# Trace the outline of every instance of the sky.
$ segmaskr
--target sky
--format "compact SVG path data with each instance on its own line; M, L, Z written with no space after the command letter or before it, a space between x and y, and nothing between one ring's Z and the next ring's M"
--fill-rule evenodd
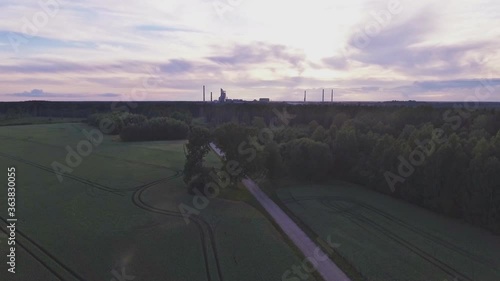
M378 101L401 100L436 101L500 101L500 0L413 1L407 0L351 0L347 1L327 0L292 1L276 0L46 0L0 0L0 101L37 100L99 101L124 100L142 101L153 100L202 100L202 86L206 85L206 98L210 100L210 91L217 98L222 87L226 90L229 98L250 100L267 97L272 100L301 101L306 90L309 101L321 101L323 88L328 101L333 88L335 101Z

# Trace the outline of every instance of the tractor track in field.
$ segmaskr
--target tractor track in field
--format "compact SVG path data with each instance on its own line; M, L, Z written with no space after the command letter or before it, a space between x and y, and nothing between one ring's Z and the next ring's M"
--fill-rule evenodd
M125 195L118 189L113 188L91 181L87 179L70 174L60 174L60 176L71 179L89 186L120 196ZM34 167L39 169L53 174L58 175L58 174L53 168L42 165L22 158L4 153L0 151L0 156L8 159L17 161Z
M421 249L409 241L403 238L392 231L381 225L358 213L348 212L344 212L339 214L345 217L358 225L359 222L363 223L370 226L375 229L384 234L393 241L397 243L406 248L423 259L432 264L447 274L452 278L455 278L459 281L465 280L468 281L473 281L473 279L466 275L439 259L432 256L432 255ZM321 203L326 207L338 211L339 209L338 205L337 205L331 201L325 201ZM357 223L352 220L357 220Z
M85 281L85 279L73 270L68 267L57 258L36 242L16 227L16 233L20 235L24 239L29 242L41 252L52 260L76 279L80 281ZM20 242L18 238L15 243L20 246L30 255L36 260L44 267L50 272L54 275L60 280L65 281L65 280L57 271L53 269L45 262L38 256L30 250L28 246L24 245L24 242ZM0 216L0 218L3 222L8 225L7 220ZM8 235L8 232L1 227L0 228L1 231Z
M377 208L358 200L347 197L335 196L312 196L308 197L302 197L286 200L282 200L283 203L298 203L299 201L314 200L320 202L323 206L348 219L355 224L363 229L367 230L366 225L370 226L385 235L393 241L401 245L435 266L453 278L457 278L459 281L463 280L472 281L473 279L447 264L431 255L387 228L375 222L369 218L355 211L362 208L375 213L385 218L389 221L416 233L435 243L458 253L467 258L486 266L494 268L498 272L496 265L491 261L478 256L443 239L409 224ZM354 204L354 208L342 206L331 201L341 201Z
M208 257L206 241L207 237L205 232L205 228L206 228L212 249L217 269L217 273L220 281L223 281L223 277L220 264L218 253L218 248L216 244L215 235L209 223L201 217L193 214L190 218L195 224L199 231L201 243L202 245L206 271L208 281L212 280L210 273L209 259ZM153 206L146 203L142 197L142 194L148 189L166 180L162 179L143 185L136 189L132 197L132 203L136 206L147 211L163 215L184 219L183 215L179 212L162 209ZM178 177L182 173L178 172L172 178Z
M142 193L151 187L164 182L180 177L183 173L180 171L176 171L168 167L134 160L125 159L93 152L92 155L117 161L142 165L158 168L167 169L175 172L174 175L134 187L123 189L119 189L105 186L77 176L66 174L61 174L63 176L98 189L118 195L123 196L125 192L134 192L132 196L132 203L136 206L147 211L179 218L183 219L183 215L179 212L160 209L147 204L141 197ZM200 232L200 237L203 249L208 281L213 281L210 274L206 240L207 236L204 227L208 233L208 239L212 248L215 261L217 268L217 272L220 281L223 281L223 277L218 254L218 248L216 244L215 235L209 223L201 217L192 215L191 218L196 225ZM17 161L57 175L53 169L16 156L11 155L0 152L0 157L2 157ZM1 138L13 141L21 141L45 146L60 149L60 146L45 143L27 139L23 139L0 135ZM53 256L49 253L45 251L47 255Z
M448 249L456 252L476 262L486 266L489 266L495 269L495 271L500 272L497 265L490 260L477 255L466 250L427 231L420 229L397 218L377 208L363 202L357 200L353 200L352 202L379 215L384 217L388 220L405 228L415 233L417 233L429 240L444 247ZM353 199L345 198L347 200L351 200Z
M385 218L389 221L420 235L432 242L443 247L456 252L471 260L486 266L493 267L498 274L500 270L494 262L490 260L477 255L466 250L427 231L423 230L408 223L380 209L361 201L347 197L337 196L325 196L323 197L301 197L295 200L297 201L314 200L324 199L323 200L331 199L355 204L355 207L351 208L344 208L337 211L344 211L351 212L358 209L364 208L377 214Z
M91 181L87 179L73 175L67 174L62 174L61 176L70 178L95 188L111 192L122 196L123 191L134 191L137 189L142 187L144 185L138 185L140 186L124 189L120 189L108 187ZM158 168L172 170L174 170L166 166L149 163L135 160L125 159L108 155L93 152L91 155L103 158L111 159L117 161L136 164ZM1 156L15 160L33 166L52 173L57 174L53 169L31 161L18 157L10 155L4 153L0 153L0 158ZM22 141L46 146L54 148L61 149L61 147L55 145L24 139L15 138L2 135L0 135L0 138L16 141ZM169 177L161 179L157 180L156 179L155 183L159 183L170 179ZM118 194L114 193L118 192Z
M126 189L118 189L104 186L83 178L72 175L63 175L63 176L91 186L91 187L99 189L122 196L124 191L135 191L132 197L132 201L135 206L148 211L176 217L183 219L183 217L181 213L161 209L151 206L144 202L140 196L144 191L153 186L179 177L182 175L182 171L177 171L167 168L168 169L175 172L174 175L134 187ZM207 269L207 276L209 281L212 280L208 270L208 261L207 248L205 238L205 233L202 224L208 229L209 237L217 266L217 271L219 275L219 280L223 281L215 240L215 236L210 226L205 220L200 217L196 216L193 220L199 229L205 258L205 265ZM86 280L84 279L66 266L53 255L46 250L19 230L15 231L34 245L41 251L74 276L79 280L84 281ZM52 169L36 163L14 156L3 153L0 152L0 157L2 157L20 162L40 169L49 172L56 174ZM52 273L61 280L64 280L57 272L52 269L25 246L20 244L25 250ZM114 160L121 161L130 161L128 160L112 157ZM5 222L7 221L0 217Z
M168 168L168 167L161 165L144 162L141 161L125 159L112 156L99 153L95 152L92 152L91 155L97 156L102 158L106 158L110 159L117 160L128 163L144 165L153 167L158 168ZM13 141L21 141L36 144L45 146L61 150L63 148L60 146L46 143L32 140L28 139L16 138L8 136L0 135L0 139L1 138Z

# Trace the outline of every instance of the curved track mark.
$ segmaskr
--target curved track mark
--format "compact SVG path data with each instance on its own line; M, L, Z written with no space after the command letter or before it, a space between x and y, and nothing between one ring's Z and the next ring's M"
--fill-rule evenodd
M460 276L460 278L456 280L460 281L462 280L473 281L473 279L466 275L439 259L426 252L407 240L398 235L385 227L362 215L363 214L355 213L344 212L339 214L345 217L352 221L356 220L370 226L375 229L384 234L393 241L397 243L406 248L423 259L432 264L453 278ZM328 208L339 211L339 207L334 202L321 200L320 202Z
M56 263L64 269L79 281L85 281L85 279L73 270L64 264L52 254L45 249L36 242L30 238L20 230L16 228L16 233L17 233L26 240L32 244ZM59 275L55 270L51 269L48 265L35 255L32 251L28 249L29 248L18 241L15 241L20 245L32 256L52 273L57 276L61 281L65 279ZM2 217L0 218L4 223L8 224L7 220ZM3 228L0 228L2 232L6 233Z
M69 174L61 174L62 177L68 178L79 182L96 188L116 195L123 196L124 194L119 189L111 188L89 180L84 178ZM0 157L2 157L20 162L37 168L42 170L53 174L58 175L58 173L51 168L42 165L19 157L0 152Z
M401 220L374 207L360 201L346 197L336 196L311 196L309 197L302 197L285 200L281 200L285 203L290 203L297 201L315 200L319 202L327 208L334 211L334 213L345 217L360 227L366 229L365 225L368 225L382 233L395 242L403 246L449 275L453 278L460 276L460 280L465 280L472 281L473 279L442 261L434 257L410 242L396 234L390 230L360 213L353 212L358 208L349 208L335 203L335 201L342 201L354 204L385 217L391 221L396 223L421 235L434 242L452 250L459 252L469 258L481 263L484 259L476 260L477 256L470 253L442 239L408 224Z
M223 281L223 279L219 260L217 247L215 241L215 236L209 224L202 218L198 216L192 216L192 220L198 228L200 234L200 238L203 250L203 255L204 255L207 278L210 281L212 280L209 268L205 229L204 228L205 226L208 233L208 237L213 251L214 257L216 263L219 280ZM132 197L133 204L140 208L150 212L156 213L169 216L178 218L183 220L183 215L179 212L161 209L150 205L145 202L142 197L142 194L149 188L167 180L179 177L181 174L178 170L177 173L170 178L162 179L137 187Z
M480 264L494 268L496 272L499 272L498 267L493 261L477 255L466 250L429 232L414 226L384 211L357 199L341 196L328 196L316 197L310 196L312 197L305 197L293 198L297 201L316 200L334 200L348 202L373 212L400 226L420 235L432 242L442 246L448 249L456 252ZM284 203L290 200L283 200ZM357 208L352 208L352 210L359 209Z
M112 156L95 152L92 152L91 156L92 155L98 156L98 157L111 159L129 163L144 165L145 165L157 168L167 168L166 166L155 164L140 161L134 160L125 159ZM0 135L0 138L13 141L20 141L37 144L61 150L61 149L64 149L60 146L32 140L28 139L17 138L8 136Z

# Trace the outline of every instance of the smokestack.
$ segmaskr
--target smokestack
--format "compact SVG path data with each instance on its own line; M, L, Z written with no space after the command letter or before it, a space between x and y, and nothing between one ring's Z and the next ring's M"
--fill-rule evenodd
M323 88L322 95L322 102L324 102L324 92L325 92Z
M213 102L213 96L212 91L210 94L211 102Z
M205 85L203 85L203 102L205 102Z
M334 98L334 91L332 88L331 97L331 102L333 102Z
M306 102L306 95L307 95L305 90L304 93L304 102Z

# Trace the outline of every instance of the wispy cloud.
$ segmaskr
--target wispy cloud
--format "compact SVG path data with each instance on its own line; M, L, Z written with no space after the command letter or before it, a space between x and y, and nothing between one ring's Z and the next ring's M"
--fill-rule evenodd
M480 41L462 40L462 42L448 43L443 43L435 38L435 34L442 24L440 20L440 11L426 7L401 23L387 26L387 29L370 38L366 48L356 48L354 43L359 35L355 31L348 40L351 52L349 58L367 65L376 65L384 68L393 69L401 73L411 76L441 77L445 79L459 75L467 75L477 72L478 68L471 68L475 62L475 56L484 54L493 46L500 46L500 41L487 38Z
M139 25L135 27L136 29L140 31L153 32L200 32L200 31L193 29L178 27L170 26L156 25L150 24L152 25Z
M172 59L168 63L160 65L160 70L163 72L171 74L174 73L182 73L187 72L193 69L193 64L185 60L176 59Z
M305 58L304 54L293 52L285 46L281 45L272 45L261 42L256 42L256 43L244 45L235 45L228 53L224 55L208 57L208 59L219 64L236 65L247 65L271 62L282 61L295 66L301 65L304 62Z
M0 3L4 17L0 23L0 100L28 98L65 99L112 99L141 85L141 78L155 73L163 78L159 86L151 91L149 99L177 99L198 100L202 84L212 89L226 88L231 97L253 99L262 93L273 99L300 100L304 89L337 88L339 98L358 100L385 100L428 97L455 100L463 97L475 80L484 77L500 77L500 39L500 30L494 27L500 25L500 2L492 0L441 2L426 0L416 2L401 1L403 10L376 34L365 48L357 48L353 43L359 35L359 30L378 21L372 14L381 14L387 7L387 0L363 0L340 3L324 0L288 3L257 0L243 3L221 20L210 1L198 0L183 1L173 0L167 5L161 0L148 0L146 4L129 0L92 1L62 1L59 12L45 24L36 26L33 16L44 11L37 2L6 0ZM34 25L37 30L15 53L8 36L25 37L26 24ZM31 91L25 89L45 89Z
M34 89L30 91L26 91L19 93L15 93L7 94L7 95L15 97L27 98L34 99L39 99L60 98L77 98L83 99L80 97L78 97L78 93L50 93L43 91L45 90L38 89ZM101 93L103 94L99 94L93 95L97 97L112 98L120 97L122 95L115 93Z

